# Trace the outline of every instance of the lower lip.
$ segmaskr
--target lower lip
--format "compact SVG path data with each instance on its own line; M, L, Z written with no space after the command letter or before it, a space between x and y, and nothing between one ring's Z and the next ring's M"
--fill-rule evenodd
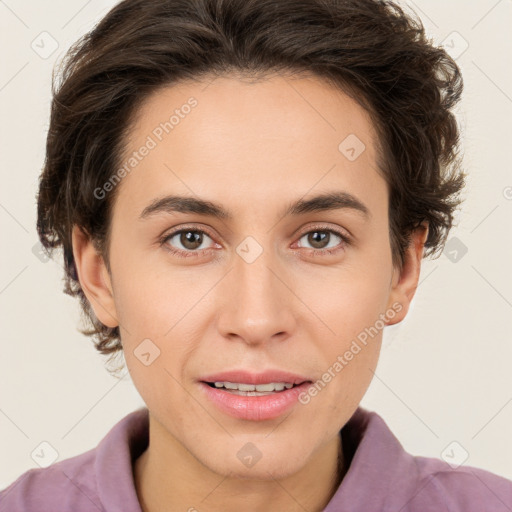
M298 401L298 396L303 392L307 390L311 383L307 382L289 389L262 396L242 396L231 393L223 389L212 387L203 382L200 382L202 388L210 400L223 412L236 418L255 421L260 421L273 419L279 417L294 406Z

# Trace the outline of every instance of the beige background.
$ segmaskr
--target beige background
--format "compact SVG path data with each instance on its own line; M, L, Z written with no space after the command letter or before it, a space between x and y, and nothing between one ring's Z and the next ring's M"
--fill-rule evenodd
M404 322L385 331L383 352L373 381L361 405L378 412L410 453L441 458L447 452L461 459L468 454L465 464L480 467L512 479L512 338L510 327L512 316L512 164L510 159L512 99L511 49L512 1L504 0L463 1L419 0L407 4L415 8L435 42L447 45L460 64L465 80L465 97L458 111L464 138L465 164L470 174L465 204L449 240L449 251L436 260L424 262L420 284L410 315ZM30 455L49 442L61 460L93 448L117 421L143 403L128 376L119 381L110 376L89 340L76 331L79 318L78 303L61 292L61 262L43 262L31 251L37 242L35 198L38 175L43 164L45 139L49 116L51 68L74 40L92 27L115 2L105 0L44 2L0 0L0 29L2 64L0 73L1 141L0 221L2 240L0 279L1 356L0 367L0 489L37 464ZM42 47L41 38L46 38L44 48L50 51L53 39L59 47L49 56L40 56L30 45Z

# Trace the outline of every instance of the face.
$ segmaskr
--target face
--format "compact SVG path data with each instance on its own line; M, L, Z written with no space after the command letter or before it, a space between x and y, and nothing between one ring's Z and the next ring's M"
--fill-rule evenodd
M75 228L73 242L80 281L99 319L107 326L119 325L128 370L162 438L181 446L206 467L219 474L265 478L269 472L282 477L296 472L329 445L354 412L370 383L378 358L384 326L402 321L416 288L424 234L415 240L402 270L392 266L388 221L388 188L377 168L377 139L367 112L345 94L314 77L274 78L252 84L227 76L209 83L184 83L160 90L145 101L129 134L124 163L137 151L136 162L117 185L110 242L110 275L89 242ZM304 385L262 396L245 396L210 386L205 381L253 383L283 382ZM240 462L250 441L262 457L252 468ZM218 374L231 371L248 373L224 376ZM269 374L278 370L289 375Z

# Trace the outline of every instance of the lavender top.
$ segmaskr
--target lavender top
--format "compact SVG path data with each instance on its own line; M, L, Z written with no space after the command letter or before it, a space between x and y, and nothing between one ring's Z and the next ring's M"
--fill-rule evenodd
M350 462L349 469L339 487L323 512L512 512L512 481L483 470L463 465L455 469L444 460L411 455L407 453L379 415L359 407L341 431L346 459ZM148 409L143 407L127 415L114 425L96 447L84 453L55 463L45 468L29 469L0 493L0 512L141 512L134 484L133 461L148 447Z

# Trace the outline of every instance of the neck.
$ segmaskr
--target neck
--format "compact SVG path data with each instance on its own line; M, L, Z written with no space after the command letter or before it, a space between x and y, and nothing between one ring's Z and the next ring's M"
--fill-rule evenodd
M270 512L286 510L289 512L322 511L328 503L338 488L347 470L345 462L341 436L337 435L313 454L303 467L296 472L283 478L275 478L268 472L268 478L262 479L243 478L220 474L211 470L188 451L183 445L166 431L162 432L163 426L158 424L150 415L150 442L145 452L134 461L134 480L142 512L156 512L162 510L181 510L194 512L207 508L209 512L226 512L243 510L248 512L264 510Z

